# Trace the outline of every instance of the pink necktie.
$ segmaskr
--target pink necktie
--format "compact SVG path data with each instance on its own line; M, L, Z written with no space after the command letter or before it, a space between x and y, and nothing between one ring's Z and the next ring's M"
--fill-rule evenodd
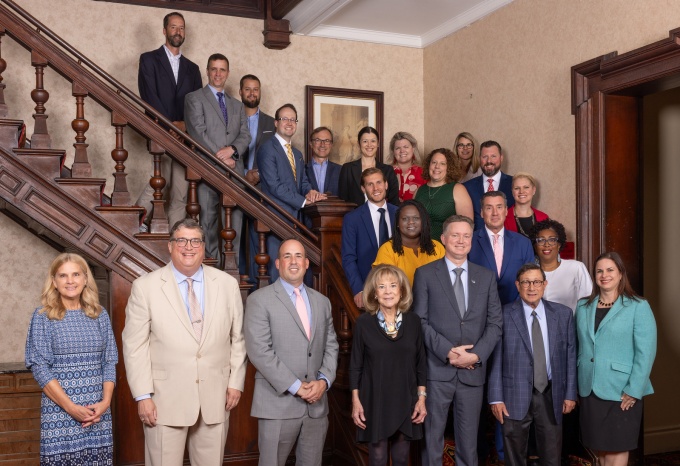
M203 322L203 317L201 313L200 306L199 302L195 293L193 289L193 279L188 278L186 279L188 286L188 297L189 309L191 317L191 321L196 337L200 342L202 334Z
M503 244L498 234L493 234L493 246L495 259L497 267L498 275L500 277L502 265L503 257Z
M301 295L299 288L294 288L296 299L295 306L304 328L308 339L311 339L311 329L306 306L304 300Z
M490 178L491 179L488 179L489 186L487 190L487 192L495 191L493 184L493 182L494 180Z

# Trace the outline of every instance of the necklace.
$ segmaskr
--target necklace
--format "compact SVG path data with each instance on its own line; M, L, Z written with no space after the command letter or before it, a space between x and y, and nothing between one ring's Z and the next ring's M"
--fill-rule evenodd
M435 191L434 193L431 193L431 188L428 184L428 196L431 201L438 192L444 185L439 186Z
M517 215L516 211L514 211L514 215L517 227L518 227L518 232L527 237L530 236L525 231L523 228L519 218ZM527 217L531 219L531 225L533 226L535 223L535 215L532 209L532 213L530 217ZM521 217L524 218L528 218L526 217Z
M611 307L616 301L616 299L613 301L609 303L606 303L604 302L600 299L598 299L598 304L602 307Z

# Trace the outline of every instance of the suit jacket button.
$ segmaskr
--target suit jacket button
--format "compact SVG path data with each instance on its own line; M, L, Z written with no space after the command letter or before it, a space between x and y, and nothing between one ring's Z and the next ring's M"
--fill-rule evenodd
M311 351L309 354L308 352L308 356L311 357L312 355Z
M594 358L590 358L592 359L589 361L594 362Z
M308 376L306 373L304 377L306 380L308 377Z
M195 382L198 384L199 382L198 378Z
M199 359L201 358L201 354L199 352L197 355L198 360Z

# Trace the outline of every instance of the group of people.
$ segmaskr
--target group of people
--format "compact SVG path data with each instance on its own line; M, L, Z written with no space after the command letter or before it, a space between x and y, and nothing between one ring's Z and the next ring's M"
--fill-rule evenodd
M656 325L649 304L631 289L622 259L616 252L603 253L593 265L594 284L584 263L559 257L567 242L564 226L532 206L538 183L529 173L502 174L503 153L499 142L487 141L478 146L470 132L459 133L452 148L433 149L422 162L415 137L398 131L389 143L391 164L379 162L380 135L369 125L358 132L360 158L340 166L329 161L334 132L328 127L316 128L309 137L313 153L307 163L291 141L297 129L297 111L291 103L279 107L273 118L260 111L260 80L250 73L240 80L240 102L224 92L230 65L225 55L211 54L207 65L208 85L202 88L199 68L179 52L185 37L183 16L175 11L164 18L165 45L140 57L139 84L141 97L221 160L300 221L302 207L334 195L357 205L342 221L342 265L357 307L365 310L354 326L350 373L352 418L357 427L357 440L368 444L370 465L407 464L411 440L423 439L423 465L441 465L448 413L453 412L457 465L475 465L485 460L484 424L489 410L498 421L496 447L509 465L527 464L531 425L535 426L535 452L541 465L560 463L564 416L580 405L580 428L583 444L596 451L602 466L624 465L638 438L644 396L653 393L649 377L656 350ZM185 217L187 185L183 167L166 160L170 224L169 264L133 282L122 338L127 379L144 427L146 464L181 464L186 444L192 464L221 465L231 410L239 403L244 387L246 356L257 369L251 415L258 418L260 465L283 465L295 444L298 464L319 465L328 423L327 392L336 376L338 348L328 299L303 283L309 262L301 242L267 237L272 284L250 294L244 309L237 281L221 270L201 265L206 255L220 259L219 226L223 220L221 196L208 185L199 186L200 224ZM42 305L33 314L26 345L26 363L43 389L41 463L112 464L111 401L118 355L108 315L98 302L96 283L83 257L64 253L53 261L42 293ZM256 251L254 226L232 211L242 266L254 273L254 263L245 264L247 243ZM151 191L145 190L138 203L151 209Z
M559 257L568 240L563 225L532 206L538 183L529 173L502 174L503 152L497 141L485 141L478 151L472 134L460 133L453 150L434 149L418 167L416 141L407 133L398 133L391 142L401 204L395 205L389 201L390 186L388 165L363 166L359 184L366 201L345 216L342 233L342 264L356 304L367 312L356 322L350 367L354 422L358 429L357 441L368 443L370 464L383 465L391 454L392 464L408 464L408 440L423 439L423 465L442 465L445 426L452 406L456 464L469 465L484 464L490 449L485 440L487 411L497 420L495 446L500 459L511 465L525 465L532 458L537 464L558 465L567 452L562 450L563 438L571 441L580 429L581 444L595 452L601 466L627 465L628 452L636 447L642 420L642 397L653 392L649 378L656 351L656 323L648 303L631 289L622 259L615 251L602 254L593 264L592 279L584 263ZM580 402L580 415L567 416ZM410 154L412 166L406 166L403 153ZM420 319L420 325L408 314L411 309Z

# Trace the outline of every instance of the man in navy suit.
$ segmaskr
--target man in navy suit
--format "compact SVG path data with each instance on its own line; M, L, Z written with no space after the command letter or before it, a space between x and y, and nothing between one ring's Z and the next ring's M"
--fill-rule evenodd
M341 252L342 256L342 265L354 296L354 303L360 308L364 307L363 292L364 283L375 259L380 246L391 237L395 227L396 213L397 207L387 202L388 184L382 171L376 167L365 169L361 176L361 189L368 199L365 203L346 215L343 220Z
M334 196L338 196L338 185L341 166L328 160L333 144L333 135L329 128L323 126L314 129L310 136L310 141L312 149L312 155L311 160L307 162L306 169L307 175L314 189L320 192L329 194Z
M503 305L515 301L518 296L518 291L515 285L516 275L522 265L534 262L534 252L530 240L518 233L504 229L504 222L507 215L506 195L501 191L485 192L481 198L481 204L483 223L483 228L474 232L469 260L474 263L492 270L496 275L500 300Z
M264 143L257 152L257 162L260 173L260 179L262 192L273 200L286 211L294 217L300 219L300 211L305 206L326 198L326 195L313 189L307 177L301 152L292 146L292 138L297 129L297 112L293 104L286 104L276 110L275 117L276 134ZM281 240L273 234L269 234L267 241L267 249L270 257L269 272L271 282L277 281L279 275L275 265Z
M138 85L141 98L181 130L186 131L184 120L184 101L185 95L202 87L201 73L197 65L182 55L180 48L185 39L185 23L182 14L172 11L163 18L163 31L166 41L159 49L141 54L139 62ZM178 221L186 217L186 207L188 184L183 165L174 162L167 154L162 156L162 172L167 184L165 190L169 203L166 213L171 227ZM151 211L154 190L148 183L135 204L146 208L148 215Z
M507 207L514 206L514 198L512 194L512 176L505 174L500 171L503 160L502 148L498 142L490 140L483 142L480 146L480 161L483 174L477 177L471 179L464 183L473 203L475 230L483 228L484 224L480 210L481 208L480 203L482 195L486 192L495 191L500 191L505 194L507 201Z
M521 298L503 307L503 338L497 345L492 359L488 387L488 398L493 414L502 425L505 453L505 464L509 466L526 466L528 438L531 425L535 425L536 442L541 465L559 466L562 440L562 415L574 410L577 391L576 346L575 325L571 309L563 305L542 299L547 282L543 271L536 264L526 264L520 268L515 284Z

